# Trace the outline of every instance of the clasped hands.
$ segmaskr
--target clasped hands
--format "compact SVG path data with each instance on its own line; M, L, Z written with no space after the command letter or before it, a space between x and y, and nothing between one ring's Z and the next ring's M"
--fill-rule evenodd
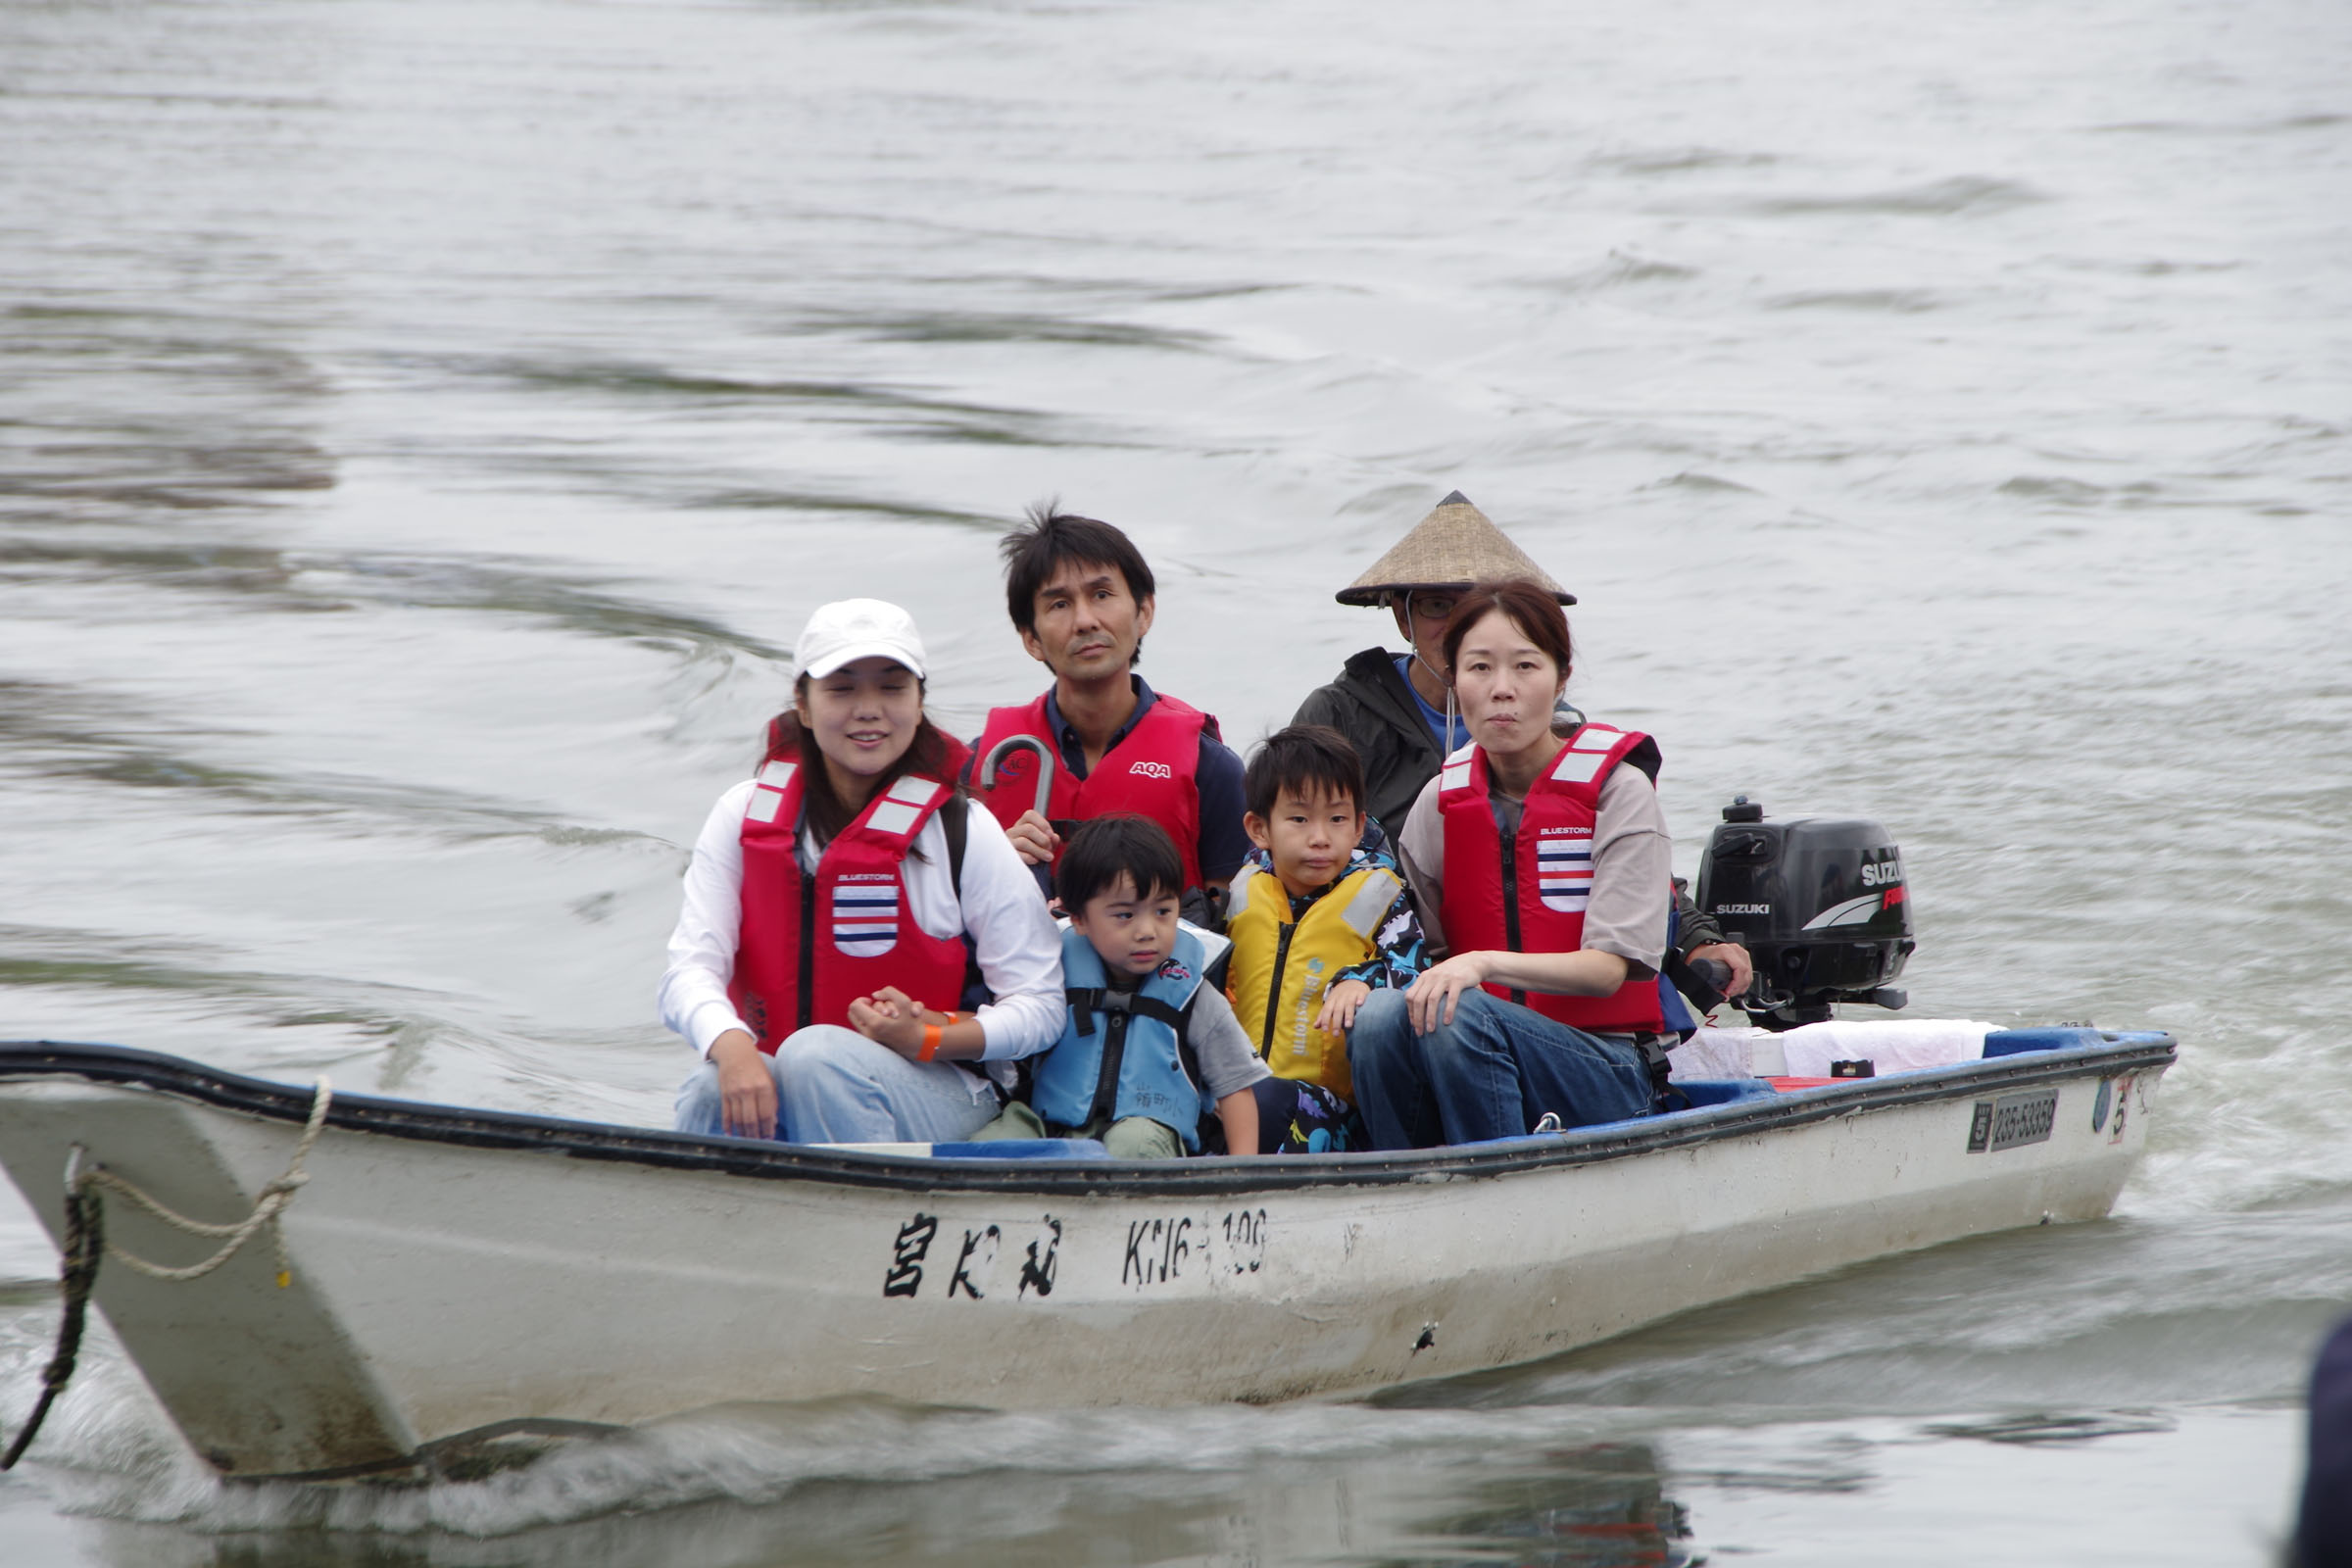
M884 986L870 996L852 1000L848 1005L849 1024L859 1034L910 1059L918 1059L927 1027L947 1028L954 1020L947 1015L928 1010L896 987Z

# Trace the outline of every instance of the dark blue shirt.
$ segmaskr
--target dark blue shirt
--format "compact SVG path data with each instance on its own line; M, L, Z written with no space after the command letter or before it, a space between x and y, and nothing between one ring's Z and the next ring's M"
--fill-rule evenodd
M1449 729L1447 715L1428 703L1411 681L1410 666L1415 655L1407 654L1394 657L1395 665L1437 743L1442 756L1449 756L1470 740L1466 724L1458 712L1453 715Z

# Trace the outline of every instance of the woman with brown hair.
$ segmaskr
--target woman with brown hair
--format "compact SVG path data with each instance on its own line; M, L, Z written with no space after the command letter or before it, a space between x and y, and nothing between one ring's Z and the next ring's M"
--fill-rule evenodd
M1671 844L1652 784L1659 753L1649 737L1591 721L1563 738L1550 721L1573 666L1569 626L1553 595L1524 580L1479 583L1460 597L1446 625L1442 652L1472 743L1451 755L1412 807L1398 841L1399 857L1437 961L1407 991L1376 993L1358 1014L1348 1052L1361 1108L1375 1148L1408 1148L1523 1135L1549 1114L1570 1127L1644 1114L1655 1098L1644 1054L1663 1030L1656 971L1665 945L1671 890Z

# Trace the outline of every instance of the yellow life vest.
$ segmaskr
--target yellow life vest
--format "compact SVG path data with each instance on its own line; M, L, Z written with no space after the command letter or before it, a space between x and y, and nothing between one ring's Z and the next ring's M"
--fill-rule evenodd
M1363 963L1376 955L1378 930L1403 885L1397 873L1384 866L1366 866L1349 873L1293 922L1290 896L1275 874L1247 863L1232 883L1228 934L1235 946L1228 973L1238 1018L1254 1037L1259 1053L1276 1077L1316 1082L1354 1102L1344 1035L1313 1027L1327 989L1342 970Z

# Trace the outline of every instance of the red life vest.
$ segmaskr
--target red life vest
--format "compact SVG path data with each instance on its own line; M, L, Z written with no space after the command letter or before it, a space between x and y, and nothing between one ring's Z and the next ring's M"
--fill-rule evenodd
M1201 734L1217 735L1215 719L1175 699L1156 693L1152 706L1082 780L1059 762L1058 739L1050 730L1045 695L1026 706L993 709L973 755L984 760L996 745L1012 735L1031 735L1043 742L1056 760L1046 815L1065 837L1078 822L1108 814L1135 812L1165 827L1178 849L1188 889L1202 885L1199 857L1200 804L1197 777ZM999 765L994 788L981 792L974 777L973 796L1007 828L1035 805L1038 757L1023 748L1008 753Z
M889 984L935 1010L952 1011L960 998L968 958L961 937L934 938L914 920L903 875L905 858L916 837L952 792L949 786L908 773L878 793L861 813L824 848L814 875L803 875L797 851L804 795L797 762L764 762L742 822L741 926L729 996L764 1053L772 1054L784 1037L814 1022L848 1026L848 1003Z
M1474 745L1454 754L1441 770L1438 799L1445 837L1443 921L1447 945L1453 953L1497 950L1534 954L1568 953L1582 949L1584 917L1593 870L1593 833L1602 783L1618 762L1651 741L1646 735L1590 722L1579 729L1529 792L1517 830L1506 840L1494 818L1485 752ZM1655 979L1630 980L1607 997L1587 997L1517 991L1489 983L1484 989L1564 1024L1592 1032L1658 1032L1664 1026Z

